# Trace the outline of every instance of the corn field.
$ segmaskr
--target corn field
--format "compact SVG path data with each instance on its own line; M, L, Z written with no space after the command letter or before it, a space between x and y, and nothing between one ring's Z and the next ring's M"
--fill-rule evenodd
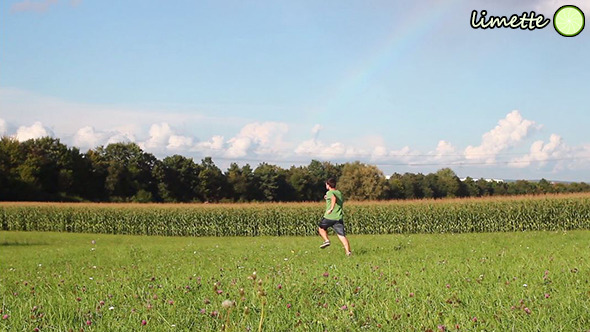
M38 231L171 236L299 236L316 235L318 221L322 218L323 204L319 203L209 204L164 205L148 204L67 204L45 203L1 203L0 208L0 227L6 231ZM484 199L470 199L361 203L349 202L345 204L345 222L348 234L451 233L487 232L543 231L590 229L590 195L572 195Z

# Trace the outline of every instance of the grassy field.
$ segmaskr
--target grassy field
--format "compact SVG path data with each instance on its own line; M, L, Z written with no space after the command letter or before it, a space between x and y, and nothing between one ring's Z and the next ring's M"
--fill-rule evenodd
M0 331L81 331L206 331L298 331L442 331L586 331L590 329L590 231L407 235L354 235L350 237L354 255L347 258L335 237L332 246L321 251L319 237L168 237L38 232L4 232L0 233Z

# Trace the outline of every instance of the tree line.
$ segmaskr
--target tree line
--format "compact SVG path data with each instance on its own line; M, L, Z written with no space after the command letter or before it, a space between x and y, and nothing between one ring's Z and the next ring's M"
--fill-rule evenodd
M330 177L338 178L338 188L351 200L417 199L428 198L463 197L582 192L590 192L590 185L583 183L551 183L543 179L537 182L520 180L515 182L499 182L467 178L462 182L449 167L430 174L396 173L388 178L375 166L356 161L342 164L313 160L306 166L292 166L288 169L262 162L255 169L248 164L241 166L233 162L225 172L215 165L211 157L207 157L198 162L180 155L173 155L160 160L150 153L145 152L136 143L116 143L98 147L82 154L77 147L68 147L55 138L47 137L20 142L11 137L1 137L0 142L0 201L83 201L106 202L183 202L320 201L325 193L324 181Z

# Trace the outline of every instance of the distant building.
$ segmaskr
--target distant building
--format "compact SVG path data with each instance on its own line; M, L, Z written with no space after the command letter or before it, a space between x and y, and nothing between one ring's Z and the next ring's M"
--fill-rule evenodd
M492 182L501 183L505 182L505 181L501 179L483 178L484 181L488 182ZM460 181L463 182L468 178L460 178ZM478 179L472 178L473 181L477 181L482 179Z

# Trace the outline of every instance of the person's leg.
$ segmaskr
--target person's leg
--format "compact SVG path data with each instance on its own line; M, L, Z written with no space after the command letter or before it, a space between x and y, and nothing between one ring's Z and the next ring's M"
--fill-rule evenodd
M342 220L339 220L338 222L333 225L334 230L338 236L339 240L341 241L343 245L347 255L351 255L350 245L348 240L346 237L345 229L344 224Z
M327 228L331 227L331 223L328 219L323 219L319 222L318 226L318 230L319 234L322 238L324 241L320 247L322 250L330 245L330 243L327 232Z
M350 255L351 251L350 246L348 239L344 236L338 235L339 240L341 241L344 247L345 251L347 255Z
M318 229L319 234L325 242L328 241L329 241L328 235L326 230L320 227Z

